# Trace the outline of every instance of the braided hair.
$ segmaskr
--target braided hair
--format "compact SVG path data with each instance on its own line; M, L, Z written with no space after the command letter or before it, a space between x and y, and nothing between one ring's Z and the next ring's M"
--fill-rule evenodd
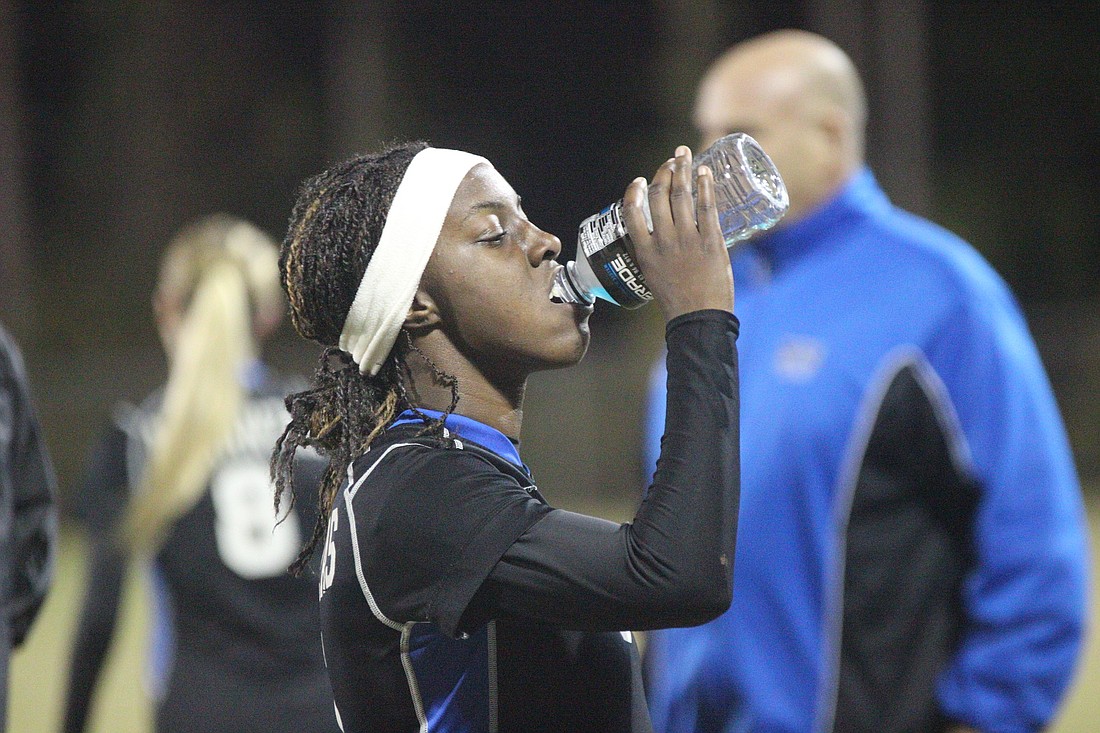
M452 389L451 405L441 418L433 420L418 412L406 393L403 378L409 374L405 358L411 353L421 354L404 332L376 375L362 374L350 355L337 346L347 315L380 237L393 198L411 160L428 145L420 141L398 144L374 154L361 155L335 165L302 183L294 206L279 260L282 284L288 298L293 326L301 336L325 346L310 388L285 398L291 420L276 444L271 460L276 509L288 487L293 497L293 462L298 447L313 447L330 461L318 487L318 516L311 537L289 570L298 575L326 531L329 515L348 466L403 410L414 409L426 423L423 433L441 435L445 419L458 403L457 380L431 365L436 380Z

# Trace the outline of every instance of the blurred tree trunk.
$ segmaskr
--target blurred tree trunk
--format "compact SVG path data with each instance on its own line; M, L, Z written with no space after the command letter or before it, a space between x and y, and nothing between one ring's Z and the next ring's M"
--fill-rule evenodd
M23 107L20 85L18 37L18 21L12 0L0 0L0 321L17 333L32 326L33 312L29 242L28 210L23 172Z
M931 209L929 76L926 3L921 0L806 0L807 28L832 39L851 56L862 76L869 100L868 159L883 187L898 205L920 214L929 215Z
M392 140L398 126L394 124L395 114L392 85L391 51L387 44L387 20L393 10L391 2L364 3L353 0L336 0L327 19L327 60L324 107L327 119L327 152L331 159L341 160L357 153L375 150Z
M692 112L699 82L708 65L731 43L724 33L728 23L722 3L712 0L658 0L655 4L655 22L659 39L654 78L658 104L668 137L662 150L672 144L685 143L695 149L698 143L696 131L692 122ZM664 157L655 157L658 163ZM665 156L672 154L669 148Z
M198 168L198 161L188 158L189 143L197 127L212 113L187 92L197 74L182 50L196 45L195 23L202 15L161 3L135 4L125 13L83 5L76 11L83 28L85 66L69 139L64 140L58 177L65 189L60 200L72 225L65 234L70 240L63 243L68 256L56 258L54 280L65 278L73 255L101 263L98 267L76 269L85 282L75 283L81 296L64 302L72 311L58 325L79 321L90 310L109 314L117 329L83 335L100 343L81 343L82 348L97 349L107 340L123 351L146 349L145 337L151 335L148 303L160 250L183 213L193 208L188 173Z

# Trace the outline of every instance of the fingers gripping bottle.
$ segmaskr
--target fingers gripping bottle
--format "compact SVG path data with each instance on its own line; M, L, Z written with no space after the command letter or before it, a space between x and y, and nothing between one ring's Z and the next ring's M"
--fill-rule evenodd
M706 164L713 171L719 220L727 248L773 225L784 215L789 205L787 190L775 166L754 139L742 133L734 133L718 140L695 160L694 165ZM598 298L628 309L638 308L653 298L632 255L633 247L622 216L622 199L580 223L578 236L577 259L566 263L557 273L551 297L562 302L591 304ZM647 223L652 228L647 199L643 198L643 208Z

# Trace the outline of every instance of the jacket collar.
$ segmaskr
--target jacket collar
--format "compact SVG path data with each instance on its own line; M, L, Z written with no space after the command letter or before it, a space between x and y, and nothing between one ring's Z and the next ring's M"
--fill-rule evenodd
M452 413L448 415L444 423L446 429L460 438L482 446L527 473L529 472L520 457L517 444L499 431L485 424L462 415ZM421 418L409 409L400 414L390 427L422 422ZM420 408L421 413L436 419L442 416L443 412Z
M889 200L878 184L869 168L863 167L844 184L832 198L797 222L772 230L753 239L745 249L766 260L770 271L780 270L790 263L817 248L835 241L836 233L850 225L854 221L890 207Z

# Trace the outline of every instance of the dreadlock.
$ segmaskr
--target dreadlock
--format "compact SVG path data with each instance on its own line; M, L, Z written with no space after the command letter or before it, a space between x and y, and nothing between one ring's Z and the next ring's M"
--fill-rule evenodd
M313 447L330 460L318 488L318 514L312 535L289 570L298 575L326 531L329 515L348 466L404 409L412 409L426 419L424 433L440 435L446 415L454 410L458 400L457 379L445 374L429 362L436 380L452 389L452 404L441 419L429 420L413 406L403 386L409 370L405 360L408 353L420 353L407 336L399 340L376 376L362 374L350 355L337 347L344 322L367 266L380 239L390 205L411 159L428 145L421 141L398 144L379 153L358 156L331 167L303 183L292 211L279 262L282 283L290 305L292 322L298 334L324 346L310 389L286 397L290 421L277 442L271 460L276 510L285 491L290 488L293 504L293 462L298 447Z

